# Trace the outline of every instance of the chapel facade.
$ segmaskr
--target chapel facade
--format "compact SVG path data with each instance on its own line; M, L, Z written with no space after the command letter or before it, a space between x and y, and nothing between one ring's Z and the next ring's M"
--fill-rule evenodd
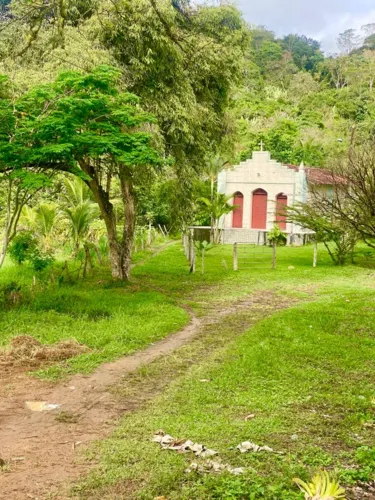
M262 244L266 242L266 235L276 223L288 236L288 243L297 243L308 231L295 224L287 222L283 207L300 202L306 202L313 188L329 192L331 188L329 175L323 170L318 168L305 168L303 164L299 166L282 164L272 159L270 153L266 151L253 152L252 158L241 163L233 168L222 171L218 177L218 192L228 195L234 195L231 203L236 206L235 210L221 219L220 223L223 243L255 243Z

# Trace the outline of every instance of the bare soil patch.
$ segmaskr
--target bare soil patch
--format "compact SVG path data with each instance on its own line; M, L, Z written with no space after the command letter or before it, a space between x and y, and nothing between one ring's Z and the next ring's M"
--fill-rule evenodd
M16 500L30 498L39 499L56 498L63 499L68 497L66 484L87 471L91 464L82 460L81 450L94 440L105 437L114 427L119 416L136 408L146 400L150 399L167 384L161 372L158 385L153 379L151 389L144 385L141 392L120 398L112 388L142 367L177 350L204 332L206 327L245 310L254 311L254 321L292 303L291 299L285 300L270 293L263 293L246 298L230 307L213 309L204 320L193 317L189 325L177 333L150 346L145 350L114 362L103 365L90 376L79 375L56 385L32 379L23 374L8 380L0 394L0 458L6 463L0 472L0 498ZM34 359L31 354L44 346L18 340L11 350L15 349L21 359ZM59 405L59 409L51 411L31 411L25 404L29 401L41 401L53 405ZM249 321L243 321L243 329L238 329L238 335L249 327ZM17 350L19 345L22 354Z

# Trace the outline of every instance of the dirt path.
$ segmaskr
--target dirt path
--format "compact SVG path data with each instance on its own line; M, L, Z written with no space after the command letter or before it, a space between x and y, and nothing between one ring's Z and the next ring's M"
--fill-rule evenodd
M142 366L170 353L187 343L200 333L205 325L224 320L226 315L234 314L240 309L264 308L264 316L273 311L277 301L277 308L287 307L288 303L283 303L268 294L261 294L241 301L229 308L213 311L203 320L192 317L190 324L179 332L150 346L143 351L102 366L90 376L76 375L68 381L57 385L42 382L22 375L9 386L6 395L0 397L0 457L8 462L10 470L0 473L0 498L9 500L30 499L65 498L62 484L75 479L88 470L88 464L77 461L77 451L92 441L104 437L114 428L117 418L128 410L126 403L115 398L108 388L122 381L122 377L137 370ZM26 401L44 401L50 404L60 404L59 410L36 412L29 409L26 405Z

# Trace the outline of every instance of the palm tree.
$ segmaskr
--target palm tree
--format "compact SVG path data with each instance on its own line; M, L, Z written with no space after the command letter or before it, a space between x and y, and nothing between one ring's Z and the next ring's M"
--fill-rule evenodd
M212 223L212 241L217 244L219 240L219 224L220 218L224 215L231 213L238 206L232 205L228 202L234 197L235 194L227 195L220 193L216 193L212 199L204 198L200 198L200 200L207 208L207 210L210 215Z
M48 249L52 246L53 236L53 231L59 218L59 216L56 205L52 203L43 203L38 206L33 208L26 206L24 207L22 212L21 223L34 233L39 239L43 248Z
M98 208L91 198L91 193L88 187L79 178L69 179L64 179L64 191L62 195L64 205L62 211L69 226L69 231L73 242L74 256L78 253L81 243L85 241L88 236L91 224L98 217Z
M92 197L91 192L89 188L81 179L76 177L72 178L64 178L64 190L62 196L65 201L68 205L72 205L76 206L87 201L92 201Z

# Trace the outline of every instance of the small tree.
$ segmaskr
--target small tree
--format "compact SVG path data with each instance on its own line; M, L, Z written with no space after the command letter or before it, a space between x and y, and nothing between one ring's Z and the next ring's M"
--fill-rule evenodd
M269 242L273 249L272 256L272 268L275 269L276 267L276 250L277 246L284 245L286 244L287 238L285 234L276 223L268 234L267 237Z
M215 155L209 157L206 161L205 170L205 174L207 175L210 182L210 200L213 205L215 198L215 183L217 180L218 174L225 168L230 166L230 162L219 155ZM211 240L214 241L215 235L215 221L211 212Z
M131 253L136 217L136 195L135 186L149 177L151 169L162 162L158 153L151 145L151 123L155 121L153 117L140 109L139 100L135 95L121 92L120 82L121 72L114 68L103 65L87 75L77 72L64 73L53 83L35 88L13 103L3 104L11 118L5 132L0 134L0 173L14 170L27 172L38 167L48 172L58 171L69 172L83 179L92 192L106 226L113 277L128 280L131 267ZM124 214L122 228L118 227L118 221L111 199L111 188L113 179L118 182Z
M321 204L312 201L310 204L297 204L286 209L289 220L300 225L302 227L314 231L317 242L322 242L325 246L333 262L337 265L344 265L349 256L353 255L354 249L359 237L358 232L349 225L343 221L334 217L331 213L325 211ZM334 249L330 248L333 243Z
M56 205L52 203L42 203L36 207L30 208L32 207L25 206L22 212L21 223L34 233L39 239L41 247L47 250L51 248L53 241L53 236L56 223L58 220L59 216Z
M353 131L352 143L347 158L336 162L326 174L332 187L330 196L318 190L313 191L311 211L319 216L318 221L322 222L324 227L329 229L332 234L339 234L341 239L347 242L348 247L354 247L355 241L362 239L370 248L375 248L375 141L368 142L362 145L354 145L354 132Z
M9 248L9 254L12 260L18 264L18 265L22 265L25 261L29 260L31 255L33 254L37 247L37 241L35 237L32 232L28 231L23 231L18 234L14 238Z
M98 217L99 211L97 205L93 202L90 189L80 178L68 178L64 180L64 189L62 197L62 204L63 202L62 212L68 225L70 235L72 240L74 255L77 255L81 244L87 239L91 224Z
M220 238L219 223L221 217L225 215L230 213L238 207L238 206L229 204L229 201L233 199L234 195L226 195L221 193L217 193L212 200L207 198L200 198L200 200L205 206L210 217L213 222L213 243L218 243Z

